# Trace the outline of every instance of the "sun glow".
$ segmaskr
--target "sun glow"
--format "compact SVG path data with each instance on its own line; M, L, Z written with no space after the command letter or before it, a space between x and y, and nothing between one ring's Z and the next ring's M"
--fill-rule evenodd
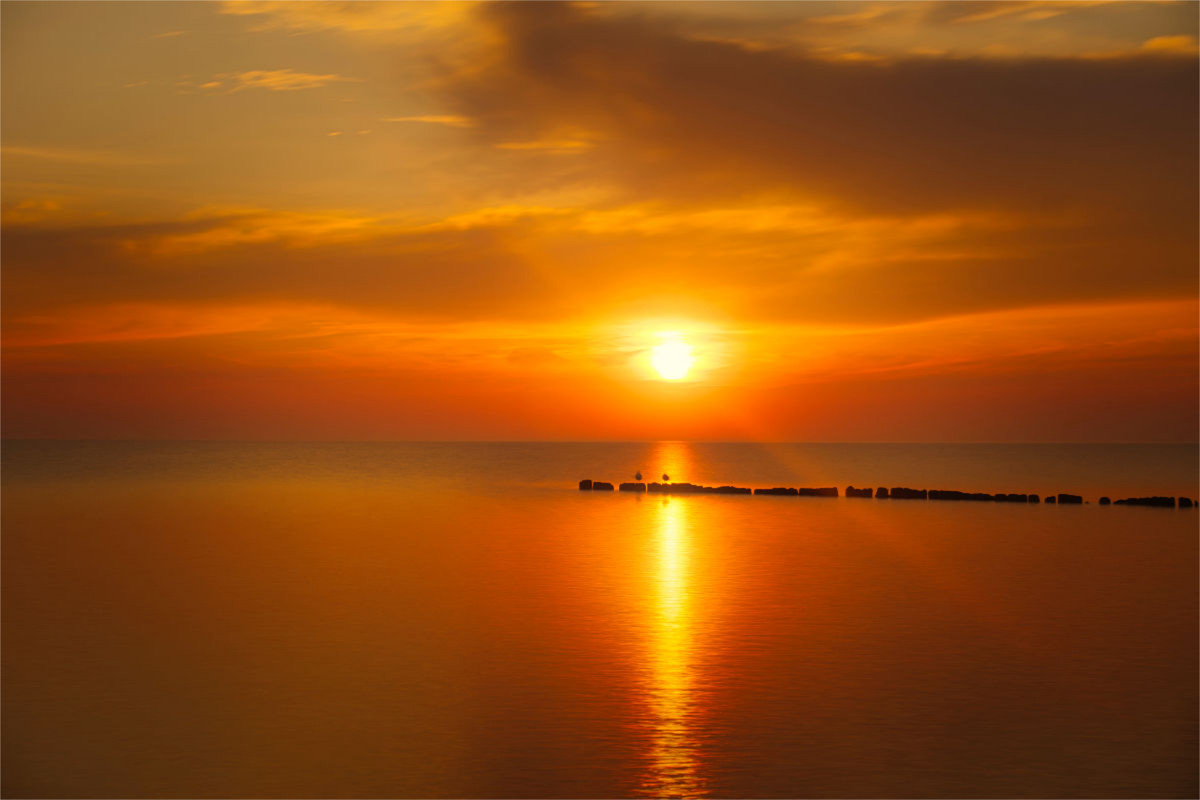
M694 361L691 346L677 338L677 334L663 334L668 339L652 349L651 363L662 378L668 380L678 380L686 377Z

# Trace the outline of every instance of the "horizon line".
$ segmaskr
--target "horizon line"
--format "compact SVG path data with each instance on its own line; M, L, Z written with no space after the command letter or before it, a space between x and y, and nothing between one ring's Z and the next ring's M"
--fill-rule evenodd
M168 443L259 444L565 444L734 444L757 445L964 445L976 446L997 445L1155 445L1200 446L1200 440L1176 441L1087 440L1083 441L984 441L842 440L745 440L723 439L391 439L290 439L182 438L154 437L131 438L125 437L0 437L0 444L21 442Z

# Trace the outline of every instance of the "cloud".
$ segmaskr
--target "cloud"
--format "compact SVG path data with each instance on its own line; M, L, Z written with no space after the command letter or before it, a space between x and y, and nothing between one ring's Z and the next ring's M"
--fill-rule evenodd
M1035 22L1053 18L1066 13L1099 6L1112 5L1112 0L1015 0L1010 2L1006 0L984 3L960 1L924 3L925 18L932 22L956 23L977 23L1009 18Z
M617 19L641 18L689 40L726 42L747 50L781 50L815 58L837 58L853 52L860 58L893 59L917 52L951 54L961 57L1000 58L1038 54L1048 57L1074 57L1085 53L1134 49L1149 35L1193 33L1196 27L1195 4L1168 2L972 2L903 0L899 2L807 3L706 3L604 4L586 11L590 16Z
M1194 55L1200 52L1197 37L1189 35L1172 35L1155 37L1143 43L1141 48L1146 51L1169 54Z
M990 22L996 20L1039 21L1053 18L1072 11L1106 4L1112 0L992 0L984 3L974 1L938 0L931 2L910 1L904 2L858 3L843 4L855 10L833 14L823 14L807 18L805 22L823 26L856 28L861 29L899 22L908 25L923 23L937 25Z
M1192 296L1198 288L1194 265L1182 259L1171 242L1125 240L1126 233L1079 217L969 212L885 216L840 215L820 206L752 205L690 209L648 203L612 207L497 206L429 222L399 215L369 216L347 212L301 213L225 210L171 223L80 227L6 226L3 239L5 315L10 320L111 303L323 303L358 310L381 309L428 318L511 320L623 319L645 317L736 319L755 325L795 323L856 326L899 323L985 311L1057 304ZM1137 281L1130 280L1130 263L1138 264Z
M0 243L5 269L3 292L6 321L65 309L118 303L209 302L261 302L265 300L324 303L346 307L403 310L419 316L538 316L560 312L572 301L570 291L560 296L561 283L528 262L503 229L436 231L373 229L371 219L339 218L315 219L283 214L262 219L249 215L210 217L166 223L59 228L8 226Z
M314 74L299 72L289 69L280 70L255 70L222 76L237 82L233 91L251 88L259 88L274 91L291 91L318 88L334 82L348 82L361 80L333 74Z
M256 18L255 30L281 30L306 33L329 30L356 33L383 33L406 32L424 35L456 25L468 19L475 3L465 2L438 3L354 2L277 2L273 0L228 0L220 5L221 13Z
M549 140L566 127L595 132L595 174L625 184L633 194L684 197L776 190L865 207L898 209L1029 204L1044 208L1079 202L1180 208L1191 200L1196 151L1196 75L1193 63L1182 59L1122 59L1097 62L1074 59L990 60L916 58L885 63L819 60L777 51L753 52L723 43L691 41L640 18L613 19L562 6L501 4L481 9L503 42L475 73L448 75L443 85L454 111L479 121L472 134L495 145Z
M357 241L386 230L384 217L329 213L273 212L254 209L212 209L191 214L197 225L175 230L167 228L159 235L136 235L117 239L125 249L164 256L203 252L236 246L277 243L289 248L324 245L338 246L346 242Z
M335 74L316 74L300 72L289 68L276 70L251 70L238 73L223 73L215 75L209 80L198 84L186 79L175 84L181 88L232 93L248 89L262 89L270 91L293 91L320 88L333 83L358 82L362 79L347 77Z
M859 27L871 24L876 24L882 19L902 11L903 7L893 4L872 3L861 6L855 6L856 10L851 12L823 15L808 18L806 22L821 25L848 26Z
M458 115L419 115L415 116L388 117L384 118L385 122L397 123L408 122L432 124L463 128L475 126L475 122L469 118Z
M63 206L60 201L48 198L40 199L34 199L30 198L19 201L5 201L1 206L3 225L14 225L37 224L56 217L62 212Z
M589 149L593 143L584 140L562 139L550 140L523 141L511 142L502 142L495 145L496 149L509 150L530 150L554 152L572 152Z
M3 221L3 226L18 225L36 225L61 217L63 210L62 202L52 199L27 199L19 201L5 201L0 207L0 217Z

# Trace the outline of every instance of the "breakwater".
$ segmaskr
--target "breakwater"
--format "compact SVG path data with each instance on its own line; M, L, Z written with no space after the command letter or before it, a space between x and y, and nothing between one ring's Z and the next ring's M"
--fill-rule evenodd
M668 494L718 494L837 498L841 496L838 487L822 487L818 488L796 487L749 488L729 485L707 486L684 482L635 482L620 482L615 488L621 492ZM913 500L1020 503L1042 503L1042 496L1035 493L990 493L937 489L931 490L900 487L857 488L852 485L846 488L844 497L865 499ZM1106 496L1099 498L1099 506L1122 505L1189 509L1198 507L1196 501L1187 497L1156 496L1127 498L1114 500ZM1079 505L1087 503L1082 496L1068 493L1058 493L1045 495L1046 504ZM614 491L614 483L584 479L577 482L580 491Z

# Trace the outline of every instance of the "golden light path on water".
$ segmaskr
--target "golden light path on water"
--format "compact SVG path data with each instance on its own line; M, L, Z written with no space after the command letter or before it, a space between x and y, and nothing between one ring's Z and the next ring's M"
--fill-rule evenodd
M696 723L698 705L695 693L697 676L694 661L694 609L691 601L690 544L686 502L662 498L656 532L656 569L653 574L655 590L652 624L649 640L649 677L647 695L652 730L646 770L640 781L639 795L657 797L697 797L705 794L705 782L698 750Z

